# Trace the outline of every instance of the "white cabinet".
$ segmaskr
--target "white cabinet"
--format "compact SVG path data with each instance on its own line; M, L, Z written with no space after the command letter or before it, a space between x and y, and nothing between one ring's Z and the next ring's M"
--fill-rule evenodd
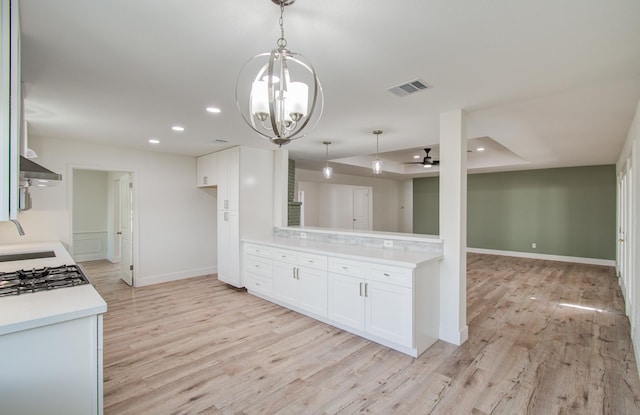
M319 255L307 254L289 250L275 249L273 257L273 265L274 299L304 311L323 317L327 317L327 275L326 271L327 257Z
M244 256L244 274L248 292L371 340L416 357L423 352L439 338L439 262L434 260L412 267L408 263L406 267L391 265L373 256L371 250L366 250L370 257L364 257L360 260L348 259L336 255L335 251L326 254L309 252L303 248L291 249L269 244L245 243Z
M384 267L381 271L379 266L373 265L367 263L330 258L329 265L329 307L328 314L330 319L345 326L362 331L385 340L407 347L412 347L413 296L411 270L407 269L391 267Z
M244 282L249 292L256 292L268 296L273 295L273 283L272 262L271 258L272 252L271 248L258 245L249 244L245 244L244 249Z
M196 160L197 182L198 187L218 186L218 153L211 153L206 155L198 157Z
M273 231L273 151L241 147L234 147L217 153L215 162L202 157L198 159L199 166L198 177L205 172L204 166L216 164L215 180L217 187L217 257L218 279L236 287L244 287L245 283L242 270L241 255L241 238L271 235ZM257 283L257 277L251 281Z
M218 279L229 284L239 287L243 286L240 272L239 221L239 211L219 211L217 220L218 232L217 238L218 246ZM238 244L233 242L238 240Z
M19 0L0 0L0 151L0 163L2 167L0 171L0 221L5 221L11 219L17 219L19 196L19 171L20 141L22 118L22 105L20 71L20 53Z
M234 147L229 149L219 152L217 161L218 167L218 185L217 202L219 210L238 210L240 201L240 170L241 166L240 153L240 147Z

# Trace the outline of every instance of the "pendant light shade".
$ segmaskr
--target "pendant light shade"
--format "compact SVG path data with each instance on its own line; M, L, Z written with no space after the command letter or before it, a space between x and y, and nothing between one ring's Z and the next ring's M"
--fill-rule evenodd
M281 8L280 23L281 37L276 41L277 48L268 53L258 54L245 63L240 72L236 84L236 103L245 122L257 133L280 146L305 135L316 126L321 116L324 103L321 84L311 63L301 55L286 49L287 42L284 36L284 26L283 19L284 7L291 4L296 0L270 0Z
M376 160L374 160L372 164L372 168L373 174L377 175L382 174L383 162L379 158L379 135L382 134L382 130L374 130L373 132L376 136Z
M329 146L331 143L331 141L323 141L323 143L326 147L326 164L324 168L323 169L323 175L325 179L331 179L332 177L333 171L332 167L329 166L329 155L328 150Z

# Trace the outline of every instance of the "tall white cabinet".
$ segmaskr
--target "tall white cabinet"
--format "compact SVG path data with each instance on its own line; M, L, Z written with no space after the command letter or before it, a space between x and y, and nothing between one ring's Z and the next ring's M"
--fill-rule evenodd
M222 151L199 157L197 161L197 187L217 187L217 259L218 279L236 287L244 287L245 283L243 277L240 251L242 238L272 235L273 229L273 192L274 160L273 151L244 147L233 147Z

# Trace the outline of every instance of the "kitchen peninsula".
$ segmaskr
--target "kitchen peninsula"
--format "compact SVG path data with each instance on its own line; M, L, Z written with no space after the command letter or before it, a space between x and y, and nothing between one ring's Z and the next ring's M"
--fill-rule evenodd
M407 354L417 357L439 338L439 261L442 256L442 240L423 235L314 228L283 227L274 229L273 237L244 239L243 264L243 279L249 293Z

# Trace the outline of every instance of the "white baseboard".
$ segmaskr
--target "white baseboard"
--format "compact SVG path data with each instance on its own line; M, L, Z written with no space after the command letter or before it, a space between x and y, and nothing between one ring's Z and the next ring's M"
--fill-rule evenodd
M467 247L467 253L474 253L495 255L517 257L533 259L538 259L554 261L578 263L582 264L599 265L616 267L615 260L609 260L593 258L576 257L533 253L527 252L507 251L487 249L475 248Z
M177 272L144 277L134 275L134 286L138 287L173 281L217 273L217 267L206 267L195 269Z
M439 339L455 345L461 345L468 340L468 327L466 324L462 330L449 330L441 325L439 332Z

